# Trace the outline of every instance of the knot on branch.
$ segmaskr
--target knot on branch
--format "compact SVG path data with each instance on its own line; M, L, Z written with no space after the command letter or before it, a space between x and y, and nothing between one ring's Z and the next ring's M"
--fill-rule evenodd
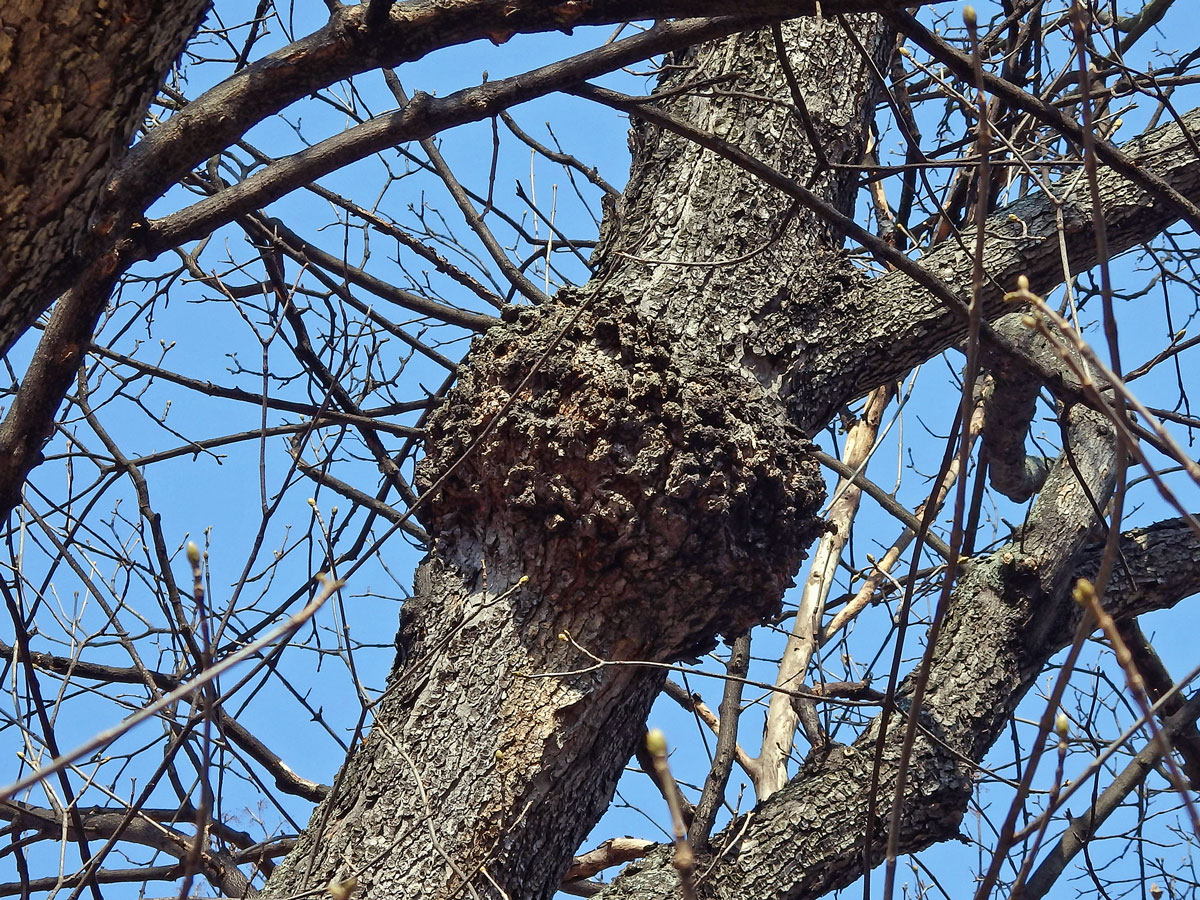
M429 452L417 475L421 488L439 484L424 510L433 535L492 559L516 561L543 597L575 612L562 625L581 635L579 618L612 617L638 624L638 634L620 641L622 654L654 651L654 658L679 658L711 644L717 633L735 634L774 612L818 527L816 514L825 487L802 434L784 420L782 407L715 358L679 358L667 333L618 298L598 298L586 309L558 304L527 311L476 340L461 381L429 424ZM601 637L599 651L615 652L613 643Z

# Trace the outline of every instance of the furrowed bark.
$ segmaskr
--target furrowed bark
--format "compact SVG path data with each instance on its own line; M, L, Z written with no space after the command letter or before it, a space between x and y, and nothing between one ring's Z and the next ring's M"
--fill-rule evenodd
M696 653L773 613L814 532L821 487L804 442L842 402L957 340L959 325L910 282L895 276L868 286L839 255L840 235L759 182L673 135L639 127L633 177L601 250L602 281L538 309L516 313L476 342L459 387L433 421L422 486L432 492L424 514L436 541L403 618L396 672L370 735L265 893L284 897L356 873L360 897L468 895L538 897L553 893L579 840L605 806L662 678L653 671L598 661L674 660ZM1067 523L1042 509L1019 551L978 561L959 586L926 707L927 727L968 757L978 759L1070 620L1060 603L1064 573L1071 571L1086 517L1069 482L1055 482ZM811 765L740 831L714 843L721 856L702 887L713 896L814 896L857 875L863 830L842 826L862 811L871 755L868 744ZM739 37L680 56L664 88L679 87L684 79L722 77L713 88L667 102L673 113L750 151L790 177L806 183L815 166L767 37ZM872 105L871 77L836 25L809 20L785 30L827 155L839 164L859 161ZM904 832L905 850L953 836L970 788L970 769L933 740L919 744ZM178 135L202 136L214 152L288 96L265 91L215 132L185 118L137 154L122 196L148 198L195 162L197 147ZM1038 264L1053 282L1043 208L1016 207L1017 223L1003 217L986 302L993 317L1005 276ZM1166 226L1171 217L1113 183L1111 223L1131 240ZM669 867L655 857L612 889L620 896L670 896ZM852 208L854 173L842 168L816 177L817 194L846 214ZM950 249L928 260L951 286L965 285L966 257ZM1070 248L1080 266L1087 263L1089 218L1069 208ZM1105 442L1104 428L1078 410L1078 453ZM882 58L891 41L873 18L852 23ZM500 6L458 2L420 8L473 15ZM552 27L546 4L508 4ZM316 50L349 65L336 35ZM265 78L295 62L276 58L250 74ZM1107 475L1100 459L1086 468L1102 496ZM320 66L285 83L330 77ZM746 96L756 91L782 102L758 104ZM1196 174L1192 165L1172 169L1183 182Z
M599 665L597 660L679 660L710 648L718 635L737 635L775 610L816 530L823 483L756 347L771 340L771 313L799 293L840 293L849 277L829 228L709 152L666 132L641 128L631 182L602 252L603 279L540 308L521 311L475 341L456 390L432 420L421 488L432 493L424 515L436 545L418 574L416 598L406 605L400 636L403 660L369 736L294 852L267 884L267 896L284 896L355 872L363 897L446 895L464 889L483 896L548 897L558 887L575 848L605 807L663 677L653 669ZM872 96L866 67L836 24L809 20L785 29L803 77L812 84L836 57L838 75L810 108L835 162L860 159ZM796 177L807 177L815 161L788 106L703 92L669 101L675 112L744 143ZM681 54L660 88L670 90L688 79L719 77L735 91L788 97L769 33L741 36ZM854 202L853 174L820 175L817 190L844 210ZM886 54L891 38L873 18L858 23L869 45Z
M601 661L674 660L701 651L719 634L734 635L774 609L813 533L817 475L804 456L804 438L855 394L954 342L962 328L936 301L897 275L869 284L840 255L837 231L715 154L662 129L635 123L631 182L602 236L598 282L540 308L509 314L507 322L476 340L457 389L432 421L422 488L433 491L425 515L436 542L405 613L400 638L404 658L370 735L292 855L267 884L267 896L283 896L355 873L365 898L478 892L480 896L550 896L578 843L604 807L662 677L652 672ZM968 759L980 759L1070 618L1061 598L1090 517L1061 462L1055 484L1062 504L1042 503L1042 531L1025 535L1023 555L983 559L962 578L926 705L929 728ZM869 733L861 747L813 764L750 820L754 838L714 840L717 863L703 889L710 896L817 896L860 873L863 828L829 822L862 822L873 747ZM672 114L729 142L803 184L816 167L767 36L739 36L677 56L659 91L666 96L688 79L718 79L707 89L659 101ZM799 81L830 160L859 161L874 93L870 72L836 24L806 20L786 30ZM906 851L954 836L970 793L971 768L934 741L922 740L913 764L903 840ZM1001 314L1002 278L1049 258L1053 209L1034 197L1011 210L1030 227L1028 239L1001 241L989 255L988 316ZM1108 427L1081 409L1073 411L1077 454L1100 447L1088 472L1097 497L1109 489ZM675 875L662 856L645 861L613 888L616 896L670 896ZM1115 180L1105 194L1130 230L1165 226L1170 217ZM845 215L853 205L854 179L849 168L815 173L814 191ZM951 249L930 256L933 271L958 290L968 282L967 254ZM1066 203L1070 252L1087 261L1087 211ZM851 24L884 62L891 39L874 19L862 17ZM898 743L889 737L884 771L894 771ZM973 642L978 632L996 642L990 653ZM754 92L783 102L758 105Z
M803 344L795 342L785 391L795 391L804 404L796 416L811 418L810 432L823 426L847 395L858 396L882 383L899 378L912 367L964 339L967 321L902 272L891 272L858 288L838 303L818 306L804 318ZM986 223L985 279L981 298L989 321L1005 313L1004 292L1015 289L1017 275L1027 275L1033 291L1045 296L1065 280L1058 232L1061 227L1071 274L1079 274L1098 263L1094 233L1097 218L1083 180L1069 176L1051 185L1052 197L1037 191L996 212ZM1110 169L1100 170L1100 197L1111 255L1130 249L1178 220L1179 211L1155 200L1145 189ZM1123 152L1137 160L1190 200L1200 201L1200 168L1179 124L1172 123L1153 130L1122 147ZM975 229L964 230L961 244L952 239L920 259L921 265L963 298L970 296ZM1181 117L1181 123L1194 135L1200 132L1200 108ZM847 329L847 320L859 323L857 328Z
M104 242L117 223L99 214L100 201L161 83L208 10L209 0L176 0L166 3L137 0L115 4L95 0L67 5L28 0L5 4L0 39L0 353L70 285L96 247Z
M324 28L248 66L154 129L130 151L130 142L158 87L209 9L209 0L175 0L167 4L136 0L115 5L94 0L66 6L19 0L6 6L0 34L0 306L0 350L5 350L66 289L91 257L110 254L114 245L127 240L144 209L194 167L225 149L254 125L295 101L337 81L385 65L395 66L448 46L485 39L501 43L521 32L569 31L576 26L679 16L745 15L745 4L728 1L655 3L620 0L551 4L526 0L458 0L384 5L386 16L371 22L367 3L339 8ZM814 0L760 3L753 11L759 21L814 13ZM915 5L904 0L824 0L825 15Z

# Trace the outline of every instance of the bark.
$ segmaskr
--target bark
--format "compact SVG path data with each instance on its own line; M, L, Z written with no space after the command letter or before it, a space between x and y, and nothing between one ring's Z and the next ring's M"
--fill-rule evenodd
M94 0L66 5L27 0L6 4L0 29L0 298L0 352L6 351L19 334L68 286L116 223L98 211L103 195L155 93L207 11L209 0L177 0L168 4L135 0L115 4Z
M151 810L139 811L131 820L125 810L87 808L78 810L78 826L73 825L65 829L71 839L78 839L77 827L82 828L82 834L90 839L103 841L119 833L124 840L150 848L181 861L187 858L193 843L190 836L162 823L178 815L178 810L168 811ZM229 897L244 897L252 887L249 880L230 854L209 848L201 855L199 869L214 889ZM65 831L61 813L52 813L18 801L0 801L0 819L10 823L20 831L40 833L56 836ZM53 883L42 889L54 889Z
M957 591L939 655L925 714L946 746L925 743L911 771L903 853L958 836L957 805L965 803L969 786L961 779L971 771L954 752L978 751L990 739L986 731L973 738L982 720L990 724L992 738L1005 719L979 702L990 696L1007 708L1017 700L1003 693L1003 684L1014 684L1022 693L1040 668L1039 663L1071 642L1079 617L1057 600L1040 596L1039 578L1050 569L1028 554L1029 544L1006 548L974 564ZM852 747L839 747L827 758L807 763L786 788L751 814L733 823L715 843L714 858L700 861L700 870L710 872L701 889L702 897L818 897L860 875L867 792L878 722ZM1118 621L1171 606L1200 590L1200 574L1196 573L1197 537L1183 519L1174 519L1124 533L1119 548L1126 565L1117 567L1105 605ZM676 896L676 876L664 848L628 868L602 896L648 900ZM1080 550L1078 566L1066 581L1095 575L1103 548L1096 544ZM941 715L965 699L967 713L957 716L948 733ZM884 779L878 809L889 810L895 785ZM896 739L893 734L883 764L894 769ZM1052 536L1053 517L1037 527L1042 537ZM1087 500L1067 485L1079 510ZM881 835L887 824L881 819L873 823L874 834ZM1036 625L1031 639L1022 639L1021 630ZM1107 430L1101 422L1093 423L1097 437ZM878 836L874 860L878 861L881 840ZM973 684L975 674L985 679Z
M644 0L597 0L548 4L539 0L442 0L438 2L376 3L338 7L324 28L242 69L149 135L134 151L118 188L130 198L153 199L199 162L231 145L252 125L276 113L298 99L338 81L379 67L395 67L421 58L434 50L485 39L500 44L520 33L571 31L573 27L682 16L707 17L733 16L767 22L789 16L812 15L815 0L778 0L756 4L751 12L738 0L651 2ZM825 0L821 7L827 16L870 10L897 10L916 5L907 0ZM371 20L371 7L387 11Z
M599 284L518 314L474 342L459 385L432 422L422 487L433 495L424 515L436 546L417 577L417 597L406 606L400 637L403 661L362 750L355 754L302 841L266 886L268 896L283 896L357 871L364 896L445 896L465 886L483 896L549 897L560 884L571 854L605 807L662 679L656 670L596 665L597 660L679 660L708 649L718 634L737 635L775 610L815 532L823 482L759 358L760 324L794 292L840 293L848 279L835 251L838 236L813 217L795 217L785 196L764 196L756 179L670 132L638 129L635 171L603 253L607 273ZM859 160L873 95L866 66L837 24L807 20L785 31L802 79L812 84L834 58L839 76L809 103L832 160ZM806 178L815 162L788 107L706 94L672 100L675 111L748 146L791 175ZM789 95L769 34L754 33L681 54L663 90L695 77L726 77L732 89L784 99ZM817 190L845 211L854 200L852 174L821 175ZM875 19L858 23L866 41L885 55L892 39Z
M515 313L474 343L457 388L433 420L421 487L432 497L423 514L436 543L402 619L400 664L370 736L349 762L295 850L267 884L267 896L288 896L355 873L363 896L549 896L561 881L573 849L604 808L662 678L655 671L603 663L683 659L747 628L775 608L818 524L812 518L821 489L803 440L855 395L962 338L963 320L904 274L867 282L841 257L839 226L789 200L787 185L811 182L818 203L848 216L854 193L852 168L818 172L767 35L738 36L679 55L659 89L662 109L774 170L777 192L713 152L657 126L635 124L631 181L601 238L599 280L544 306ZM1079 559L1093 510L1062 460L1044 489L1021 543L973 564L956 589L939 647L905 795L901 850L914 850L954 836L972 788L971 770L1071 624L1063 590ZM816 896L853 880L862 870L865 810L878 723L857 745L813 762L779 793L714 843L701 891L705 896ZM837 23L806 20L784 29L799 83L828 157L839 164L859 162L874 94L870 70ZM986 315L999 316L1005 279L1029 270L1050 285L1063 274L1052 258L1056 204L1035 196L996 217L1002 240L989 245ZM1094 497L1111 488L1113 432L1101 417L1076 406L1069 413L1074 451ZM1103 187L1116 247L1175 217L1115 176ZM671 897L677 879L665 851L634 867L609 890L620 897ZM1069 251L1084 265L1091 252L1088 203L1063 196ZM931 256L931 270L959 297L969 282L969 250L952 247ZM881 811L890 809L904 721L894 717L882 746ZM892 42L877 20L864 16L850 24L883 64ZM1161 130L1148 139L1169 163L1180 133ZM721 89L671 95L688 79L714 79ZM1192 168L1173 162L1166 175L1194 189ZM871 828L885 834L885 813ZM782 102L756 103L755 92Z
M1048 472L1048 461L1042 457L1027 454L1025 449L1030 425L1036 413L1038 397L1042 387L1042 380L1020 361L999 353L992 353L987 360L989 372L983 388L987 419L982 436L983 451L987 457L989 485L995 490L1017 503L1025 503L1040 489ZM1021 324L1019 318L1011 317L1012 330L1017 332L1015 342L1028 352L1033 352L1034 343L1043 337Z
M797 322L790 324L786 391L794 394L800 420L810 432L822 427L847 397L862 395L877 385L898 378L931 355L958 344L966 335L966 320L960 309L951 308L903 271L894 271L855 289L835 304L812 302L804 313L791 312ZM1026 274L1034 291L1045 296L1072 273L1077 274L1098 263L1095 238L1096 216L1083 179L1066 178L1053 184L1050 195L1038 191L998 211L987 221L984 266L986 277L981 295L986 318L993 320L1006 311L1003 294L1015 288L1016 276ZM1100 176L1100 214L1104 216L1111 256L1125 251L1178 220L1180 211L1159 201L1142 186L1107 168ZM1121 149L1188 198L1200 201L1200 168L1195 165L1195 152L1180 125L1193 134L1200 132L1200 108L1181 117L1181 121L1154 129ZM920 265L959 298L970 297L975 230L971 229L922 258ZM859 324L854 330L845 327L848 320ZM1063 249L1070 267L1064 273Z
M971 564L955 588L933 659L928 686L919 714L921 728L908 767L908 781L904 789L899 852L911 852L956 836L973 787L973 764L980 761L1047 660L1068 640L1077 614L1066 590L1094 516L1091 497L1106 499L1113 485L1116 436L1111 424L1099 414L1078 405L1069 412L1071 452L1088 482L1084 490L1064 454L1037 500L1019 541ZM715 898L753 897L814 898L853 882L863 871L863 859L882 860L906 725L905 716L892 716L884 741L878 739L882 721L877 718L854 744L808 762L785 788L714 840L712 858L699 860L698 870L707 873L698 895ZM666 851L659 851L627 869L601 896L615 898L676 897L676 876ZM911 676L898 690L900 709L907 711L914 683ZM877 760L882 772L878 796L870 797L871 771ZM875 835L868 852L863 835Z
M5 350L69 286L88 262L130 242L137 244L139 219L150 204L195 166L226 148L253 126L296 100L354 74L417 59L437 49L484 38L500 44L519 32L569 31L575 26L674 16L746 16L745 4L724 0L684 3L620 0L551 4L526 0L459 0L338 6L325 28L248 66L157 127L130 150L130 142L160 84L207 12L210 0L176 0L168 4L131 0L115 4L93 0L66 6L21 0L6 5L0 28L0 351ZM812 15L814 0L760 3L752 14L763 23L786 15ZM824 0L826 15L870 9L902 9L901 0ZM138 256L127 248L119 256L122 269Z
M516 312L475 342L458 386L432 421L421 486L430 498L422 513L435 541L402 617L396 670L373 727L264 893L282 898L357 874L360 897L549 897L561 881L573 851L605 807L662 679L653 669L603 663L685 659L773 614L816 529L822 483L806 441L846 401L962 338L962 318L902 273L867 282L841 257L839 228L706 149L654 126L635 127L635 167L617 213L606 222L599 281L541 307ZM22 212L1 278L24 285L4 309L0 337L10 341L93 245L131 234L136 213L196 162L224 148L256 120L331 79L426 53L439 23L449 41L584 23L575 5L445 3L396 6L384 22L367 23L365 7L341 10L328 29L251 67L158 130L129 156L99 229L86 230L116 156L137 122L128 100L121 141L90 158L70 140L64 152L89 174L49 208ZM971 769L1074 620L1062 599L1067 575L1081 565L1091 503L1060 460L1017 544L971 565L955 590L938 648L903 807L902 850L954 837L971 788ZM818 172L768 35L742 35L680 55L661 86L665 95L691 78L714 79L719 89L681 94L661 104L672 113L744 150L846 217L875 97L870 69L835 21L807 19L783 29L826 156L847 168ZM877 723L857 744L810 763L785 789L713 843L714 856L700 867L704 896L816 896L859 875ZM992 221L985 308L995 318L1007 279L1025 271L1039 290L1061 279L1053 228L1061 207L1074 269L1093 261L1088 203L1032 197ZM1107 175L1103 194L1113 247L1128 246L1177 216L1122 179ZM1111 431L1104 421L1078 406L1069 412L1074 451L1102 503L1111 483ZM1195 196L1199 176L1168 125L1139 151L1186 195ZM614 897L671 897L676 879L665 851L638 865L609 890ZM951 246L927 259L928 268L961 297L969 277L968 250ZM901 717L883 739L881 809L887 810L894 788ZM876 18L849 19L881 65L893 42ZM596 3L582 8L624 18L637 4ZM32 241L39 215L55 225L44 246ZM826 12L898 5L827 1ZM1172 603L1182 595L1157 587L1154 602ZM1195 590L1194 577L1181 578L1176 591ZM383 51L387 34L404 44Z

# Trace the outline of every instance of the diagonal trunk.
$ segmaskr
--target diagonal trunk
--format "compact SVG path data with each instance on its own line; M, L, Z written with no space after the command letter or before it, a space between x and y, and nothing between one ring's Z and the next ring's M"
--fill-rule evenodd
M1115 475L1116 433L1104 416L1078 404L1068 414L1071 459L1065 453L1048 478L1018 542L971 563L955 586L933 658L917 736L907 767L898 853L908 853L956 837L974 785L974 768L1006 726L1015 707L1050 658L1070 640L1079 615L1066 591L1093 519L1092 498L1104 503L1111 493ZM877 718L850 747L837 747L827 756L810 758L788 785L713 841L712 857L700 860L698 868L706 873L699 896L706 898L782 898L808 900L849 885L863 873L864 856L874 865L883 859L908 718L899 711L892 715L883 743L878 738L883 719ZM676 874L664 849L628 868L602 896L609 898L648 900L678 896ZM897 707L907 712L914 688L911 676L897 690ZM1167 591L1172 601L1196 588L1194 578ZM871 803L872 769L879 764L879 789ZM864 847L867 831L873 836L868 855ZM1084 474L1086 487L1077 480L1076 469Z
M431 495L423 513L436 542L402 618L400 663L370 735L265 893L282 897L354 874L366 898L389 896L551 896L574 849L604 808L661 680L653 670L601 663L684 659L772 613L814 533L821 479L805 453L806 439L852 397L962 338L962 320L898 274L867 283L839 254L841 237L811 213L713 153L654 126L637 125L631 181L602 238L599 279L544 306L517 312L475 342L456 389L432 422L422 485ZM947 620L925 709L937 741L917 741L901 834L903 850L954 836L972 784L965 759L978 759L1070 623L1061 599L1090 517L1069 470L1060 466L1058 495L1043 505L1040 554L984 559L962 580ZM719 858L702 888L710 896L813 897L853 879L862 866L865 811L873 744L869 733L861 747L815 762L756 812L734 855ZM845 215L853 207L853 167L818 173L768 33L707 44L671 60L659 87L660 107L804 185ZM832 163L858 163L873 109L872 73L839 23L806 20L784 28L798 84ZM999 315L1003 279L1026 266L1049 286L1060 274L1037 197L1021 203L1029 240L998 242L986 265L1000 280L984 290L987 316ZM1095 497L1110 489L1111 433L1080 408L1072 435ZM1174 217L1108 174L1102 194L1132 235ZM611 889L615 897L670 897L676 879L664 853L637 866ZM930 257L931 270L954 292L969 282L969 253L951 247ZM1086 209L1067 203L1069 254L1087 264ZM875 18L847 20L881 63L892 37ZM882 758L885 806L899 750L894 718ZM1192 168L1176 166L1165 174L1188 191ZM727 835L714 848L735 849Z
M374 727L296 849L268 883L267 895L279 897L356 873L366 897L446 896L464 889L482 896L549 897L558 886L572 853L605 807L662 679L653 669L596 665L596 660L675 660L702 652L721 634L738 634L776 609L815 531L823 482L778 393L776 327L795 301L841 293L849 277L837 254L839 236L752 177L673 134L641 128L630 185L602 252L604 278L545 307L522 311L475 342L456 390L434 419L423 477L433 496L424 515L437 540L403 616L401 660ZM794 177L808 178L815 162L795 117L769 32L700 47L672 61L660 92L697 78L717 79L714 90L669 101L674 113L735 140ZM834 162L858 162L872 105L869 71L838 24L808 20L784 28L801 84L821 84L808 105ZM817 178L816 190L845 211L853 204L853 177L838 169ZM892 39L873 18L857 23L866 43L886 55ZM757 92L784 103L746 99Z

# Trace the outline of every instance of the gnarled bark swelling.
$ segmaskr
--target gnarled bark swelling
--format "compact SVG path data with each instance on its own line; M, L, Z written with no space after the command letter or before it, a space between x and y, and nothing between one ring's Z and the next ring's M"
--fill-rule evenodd
M1069 641L1078 613L1065 593L1093 517L1092 498L1108 498L1114 481L1115 429L1099 414L1078 405L1069 412L1070 450L1088 481L1082 486L1065 455L1050 475L1019 541L971 564L955 588L936 648L904 788L899 849L905 853L955 838L973 787L973 771L1049 657ZM853 745L809 761L788 785L714 841L712 858L700 861L702 898L772 897L815 898L853 882L863 871L865 834L872 833L870 863L882 860L902 754L906 715L893 715L882 744L878 717ZM602 896L614 898L677 897L677 876L664 850L628 868ZM911 677L897 690L900 710L909 710L914 685ZM877 795L871 798L871 775L877 756L881 773Z
M453 391L429 420L419 508L433 542L402 615L396 664L371 730L264 891L269 898L319 894L332 879L357 878L356 898L548 898L560 884L572 853L606 807L663 679L657 664L689 658L773 615L818 528L823 485L807 441L855 397L964 339L977 238L969 228L914 263L860 230L855 239L899 268L873 280L846 260L839 227L855 235L852 215L878 87L895 41L872 9L921 34L898 0L836 0L769 3L471 0L333 5L323 28L240 69L128 147L152 95L207 7L203 0L157 4L87 0L68 8L17 0L0 15L0 348L10 343L67 287L0 429L0 507L15 508L113 285L129 265L233 221L370 153L447 129L564 88L635 110L638 104L579 84L647 55L788 14L819 15L782 26L785 64L771 32L744 34L670 56L649 113L634 117L632 178L603 229L594 283L495 319L409 293L413 312L480 331ZM1116 435L1110 419L1080 404L1059 410L1070 454L1046 465L1023 458L1026 426L1058 354L1032 352L1009 336L990 349L1005 403L993 402L991 426L1019 423L1003 440L987 439L999 486L1014 498L1038 497L1017 539L960 567L940 609L920 705L916 678L898 686L899 705L871 723L854 745L813 755L789 783L712 840L697 874L702 898L813 898L848 884L881 858L894 805L900 854L957 836L979 763L1050 656L1073 638L1079 617L1064 597L1071 576L1095 569L1097 552L1082 545L1113 488ZM540 69L438 98L427 96L259 169L176 215L145 223L148 203L269 116L340 79L470 40L675 13L739 17L680 21ZM1200 193L1195 110L1118 151L1104 144L1095 189L1077 172L995 214L982 229L982 317L995 320L1018 273L1042 294L1100 257L1094 231L1104 222L1110 256L1167 227ZM1118 617L1173 603L1196 588L1197 537L1175 521L1125 536L1112 611ZM606 896L655 900L680 892L666 848L626 870ZM388 286L296 237L297 258L388 300ZM240 896L252 883L231 855L201 848L195 850L216 889ZM1058 111L1008 85L1004 101L1067 135L1080 134ZM120 833L96 810L70 824L86 866L101 867L85 838ZM26 803L10 820L48 833L59 819ZM938 52L971 83L970 61L943 46ZM251 234L265 259L276 250L265 230ZM282 303L285 293L277 258L267 268ZM170 553L161 548L155 572L170 581ZM729 694L720 714L735 720L740 697ZM361 423L376 458L395 466ZM303 331L295 304L285 318Z

